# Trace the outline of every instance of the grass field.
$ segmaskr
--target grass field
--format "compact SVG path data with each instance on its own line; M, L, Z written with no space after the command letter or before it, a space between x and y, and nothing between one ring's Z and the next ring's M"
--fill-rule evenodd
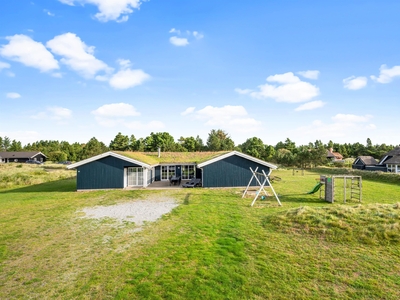
M344 205L340 200L331 205L319 199L319 193L310 196L305 193L314 187L318 173L308 172L292 175L292 170L277 170L272 173L282 179L273 183L283 205L279 207L273 196L250 207L252 198L241 198L241 189L191 189L154 191L143 190L75 192L75 178L69 178L71 173L54 175L54 181L15 186L5 185L0 191L0 299L28 298L33 299L57 298L64 299L326 299L400 299L400 185L372 180L363 180L363 202L349 201ZM125 222L119 223L111 219L96 220L80 218L79 209L101 205L111 205L144 199L150 197L172 197L181 205L154 223L147 223L141 231L135 231L135 224Z

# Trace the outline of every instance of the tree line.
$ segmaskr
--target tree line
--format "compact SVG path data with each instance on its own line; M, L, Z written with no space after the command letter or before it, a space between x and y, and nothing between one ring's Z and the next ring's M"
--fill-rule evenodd
M149 136L137 139L134 135L124 135L119 132L108 146L94 137L86 143L82 143L52 140L42 140L22 146L20 141L12 140L8 137L0 138L0 151L39 151L47 155L50 161L79 161L111 150L124 151L155 152L159 149L164 152L185 152L208 151L223 151L236 150L260 159L286 166L293 166L304 167L325 164L327 161L326 157L328 149L341 153L344 158L354 158L358 156L371 156L378 159L395 147L393 145L379 144L372 145L372 141L368 138L365 145L358 143L349 143L341 144L330 141L325 145L319 140L303 145L298 145L288 138L284 141L278 142L275 146L265 144L260 138L254 137L247 139L244 143L236 145L227 132L220 129L211 130L205 143L199 136L181 137L176 141L168 132L151 132Z

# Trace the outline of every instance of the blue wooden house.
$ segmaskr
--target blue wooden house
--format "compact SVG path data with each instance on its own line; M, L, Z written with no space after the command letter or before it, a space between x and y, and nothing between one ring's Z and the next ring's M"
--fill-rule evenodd
M246 187L252 175L250 168L254 170L258 167L258 172L264 171L268 176L276 166L264 161L236 151L228 152L194 152L180 153L164 152L159 156L155 153L125 152L114 152L110 151L70 165L66 168L77 170L77 190L106 189L121 189L131 187L141 188L150 186L154 182L164 181L168 182L172 177L178 177L183 184L193 178L200 178L203 187ZM255 179L252 185L257 185Z

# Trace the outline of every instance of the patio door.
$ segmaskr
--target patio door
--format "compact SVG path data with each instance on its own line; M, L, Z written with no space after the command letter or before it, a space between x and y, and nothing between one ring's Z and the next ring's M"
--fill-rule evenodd
M139 167L129 167L127 171L128 186L143 186L143 168Z
M195 166L193 165L183 165L182 168L182 179L185 180L190 179L195 177Z
M174 177L176 174L176 166L161 166L161 179L162 181L166 181L169 180L170 177Z

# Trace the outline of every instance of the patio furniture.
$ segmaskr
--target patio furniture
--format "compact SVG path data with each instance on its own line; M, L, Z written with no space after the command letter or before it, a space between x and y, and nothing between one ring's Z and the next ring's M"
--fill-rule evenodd
M173 185L180 185L181 181L181 177L179 176L174 176L170 177L170 186Z
M182 185L182 187L188 187L193 188L197 186L201 186L201 179L194 178L193 177L190 181Z

